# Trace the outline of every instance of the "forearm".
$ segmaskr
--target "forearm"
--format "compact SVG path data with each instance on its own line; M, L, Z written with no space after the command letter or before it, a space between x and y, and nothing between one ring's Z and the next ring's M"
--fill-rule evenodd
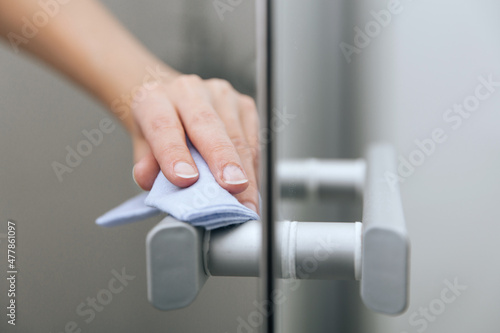
M131 94L145 82L161 79L167 81L178 74L150 53L133 37L98 3L92 0L61 0L61 4L56 1L44 1L47 5L51 4L52 16L48 15L37 0L0 0L0 33L14 49L22 48L35 55L65 74L89 91L111 109L117 108L120 118L131 132L134 132L133 120L124 110ZM38 18L47 17L44 25L42 20L33 24L34 29L28 30L22 28L26 24L24 18L33 23L32 17L38 13ZM151 75L152 71L157 73L156 78Z

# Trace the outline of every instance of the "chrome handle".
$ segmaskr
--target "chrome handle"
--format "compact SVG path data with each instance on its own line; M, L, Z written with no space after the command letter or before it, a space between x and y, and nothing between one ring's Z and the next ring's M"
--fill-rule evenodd
M278 169L281 186L294 186L300 183L306 184L310 194L320 187L330 187L338 189L356 189L363 192L363 223L315 222L278 222L276 232L278 259L275 269L278 278L321 279L361 279L361 297L367 307L375 311L394 315L405 310L407 302L409 260L409 244L399 190L386 176L395 170L395 157L391 146L378 144L370 147L366 160L340 161L319 161L315 160L282 162ZM261 241L261 222L250 221L238 226L208 232L178 221L171 217L167 217L149 232L147 239L148 287L149 300L154 306L163 310L180 308L192 302L208 276L259 276Z

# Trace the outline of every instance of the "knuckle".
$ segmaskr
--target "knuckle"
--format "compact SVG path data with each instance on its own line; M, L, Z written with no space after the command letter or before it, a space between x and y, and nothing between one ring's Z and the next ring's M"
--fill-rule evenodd
M240 154L243 155L244 158L252 160L252 161L258 165L258 164L260 157L260 153L259 149L248 145L248 146L241 150Z
M258 146L252 146L254 147L250 147L249 149L251 156L252 160L256 162L258 166L258 162L260 161L260 147Z
M257 108L254 99L247 95L242 95L240 98L240 104L243 111L248 112L255 113L257 116Z
M247 116L251 119L249 120L255 128L257 128L260 126L260 122L258 113L255 108L253 111L251 111L247 112Z
M187 75L182 75L175 79L175 82L181 86L183 87L190 86L197 84L198 84L203 81L198 75L192 74L185 74Z
M196 110L193 114L191 121L194 125L199 125L217 122L219 121L219 117L215 111L210 107L207 105L201 105L197 106L192 107Z
M223 141L213 141L211 145L211 149L210 149L213 155L219 155L219 156L223 155L225 160L229 157L232 157L234 154L235 147L230 143ZM216 158L219 159L222 163L226 163L220 158Z
M256 175L257 179L259 177L258 173L259 171L260 161L260 157L257 157L254 161L253 166L256 171Z
M246 159L250 159L254 161L258 160L260 157L260 149L259 145L255 144L253 145L249 143L248 142L243 136L239 135L232 135L234 136L230 136L231 141L241 157Z
M179 124L177 120L172 117L166 115L164 116L158 116L151 121L150 123L150 127L151 131L155 134L176 131L180 131Z
M237 150L242 160L253 161L254 165L258 165L260 158L260 147L257 145L252 145L248 143L245 139L239 136L231 138L232 143Z
M233 135L229 137L231 138L230 139L236 149L241 150L245 150L250 147L249 146L246 140L240 135Z
M232 92L233 88L231 84L227 81L223 79L218 78L214 78L209 80L209 84L212 88L213 90L222 95L226 95Z
M259 135L251 135L249 139L250 143L251 143L252 147L254 147L258 153L260 153L261 145L261 144L260 140Z
M260 123L259 120L259 116L256 105L254 99L248 96L244 95L240 97L240 112L245 115L244 116L247 121L251 122L252 126L254 126L258 127Z
M181 157L187 153L187 149L183 144L177 143L170 143L160 148L158 153L160 154L159 159L165 161L165 159L169 161L175 160L176 159L180 159Z
M248 145L244 147L239 147L238 150L239 154L243 160L253 160L253 156L254 157L252 149Z

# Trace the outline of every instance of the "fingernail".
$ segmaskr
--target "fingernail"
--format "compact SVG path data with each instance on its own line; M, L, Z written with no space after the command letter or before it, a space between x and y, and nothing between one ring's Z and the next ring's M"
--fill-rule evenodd
M139 186L135 178L135 164L132 171L132 174L133 180L138 187L139 187Z
M187 179L193 178L198 176L198 173L194 167L189 164L185 162L179 162L175 164L174 169L175 174L179 177Z
M249 202L245 202L244 204L243 202L243 205L257 213L257 208L253 203Z
M224 168L223 173L223 180L226 184L233 185L237 185L242 184L248 182L247 178L241 169L235 165L229 164Z

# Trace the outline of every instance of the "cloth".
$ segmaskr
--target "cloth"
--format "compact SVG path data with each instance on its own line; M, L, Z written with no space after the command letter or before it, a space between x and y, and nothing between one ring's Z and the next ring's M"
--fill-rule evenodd
M199 171L199 180L191 186L186 188L177 187L168 181L161 171L159 173L150 192L144 192L108 212L97 219L96 223L101 226L110 227L139 221L164 212L169 214L177 219L209 230L234 224L238 224L251 220L259 220L258 214L238 202L236 198L217 183L205 161L188 140L188 147Z

